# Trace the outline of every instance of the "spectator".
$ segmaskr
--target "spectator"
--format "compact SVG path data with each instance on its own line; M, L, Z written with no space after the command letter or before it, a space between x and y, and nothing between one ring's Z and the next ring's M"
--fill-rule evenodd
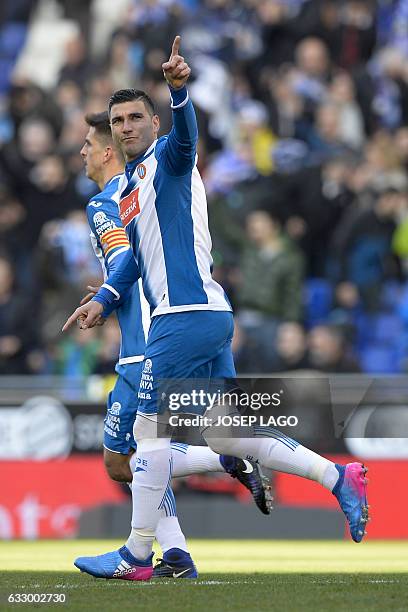
M352 354L348 345L345 336L338 327L327 325L319 325L312 329L309 334L309 340L310 362L311 366L322 372L331 373L354 373L360 371L359 364Z
M370 310L378 310L381 290L381 283L388 279L398 279L400 271L398 263L392 255L391 250L391 244L400 208L400 200L399 193L394 187L385 187L382 193L379 193L372 209L366 210L350 210L339 225L333 240L333 246L337 259L339 279L349 281L356 285L366 307Z
M279 325L277 332L276 345L277 359L277 363L274 369L276 371L288 371L310 369L310 360L309 362L306 334L303 327L299 323L293 322L287 322Z
M59 82L67 81L71 81L82 88L84 88L92 73L93 66L92 65L87 54L86 43L82 35L80 34L75 34L67 42L65 48L65 62L60 71L59 76Z
M0 374L26 374L30 372L29 363L29 352L35 348L34 328L31 324L31 315L33 307L25 292L18 291L16 280L11 262L5 256L0 256Z
M242 253L239 263L241 278L238 295L238 320L245 331L258 345L267 369L274 357L275 351L274 344L277 326L281 321L299 321L302 315L302 302L301 291L304 268L304 259L299 251L283 234L279 220L264 210L257 210L247 216L247 244Z

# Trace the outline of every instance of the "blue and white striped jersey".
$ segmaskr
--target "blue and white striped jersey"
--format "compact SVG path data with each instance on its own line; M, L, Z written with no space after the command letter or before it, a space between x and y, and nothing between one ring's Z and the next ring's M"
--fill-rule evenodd
M116 271L122 261L131 250L127 236L120 219L118 211L119 191L119 184L124 175L118 175L109 180L102 191L91 199L86 208L87 217L91 231L90 235L93 249L101 264L105 279ZM121 301L116 310L121 333L121 346L118 364L123 365L144 360L145 339L150 321L149 308L136 280L130 288L125 299Z
M147 151L137 159L127 164L119 204L120 217L133 251L134 260L128 255L114 274L110 275L106 283L95 298L106 307L115 299L119 299L134 280L136 274L140 271L145 296L150 305L151 316L183 311L202 310L230 311L231 307L222 288L212 277L211 240L208 225L206 196L203 183L196 165L197 124L193 106L188 97L187 89L172 91L173 126L170 134L154 141Z

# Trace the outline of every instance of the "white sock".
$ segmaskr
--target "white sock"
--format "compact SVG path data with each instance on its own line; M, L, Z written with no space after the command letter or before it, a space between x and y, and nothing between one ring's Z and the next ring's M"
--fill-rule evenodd
M339 474L334 463L307 448L275 429L261 427L256 429L256 438L235 438L231 437L219 438L211 437L214 433L210 433L206 439L209 445L217 452L259 462L262 465L273 470L296 475L316 481L331 491L338 480ZM203 433L204 437L209 433L210 427Z
M206 446L193 446L180 443L171 443L173 463L173 477L178 477L207 472L225 472L219 460L219 455Z
M144 560L150 555L158 523L160 519L161 511L166 500L166 493L171 481L171 458L170 439L144 439L138 442L136 468L133 474L132 489L132 503L133 507L132 518L132 529L126 545L129 550L137 559Z
M161 548L163 553L172 548L178 548L188 553L188 548L185 537L181 529L174 505L174 515L168 515L166 509L162 508L160 515L160 519L156 530L155 537ZM177 449L172 447L173 465L173 473L174 471L174 462L177 462L176 457L183 457L189 447L184 444L179 444ZM129 462L130 468L133 474L137 463L136 456L136 452L130 458ZM190 447L193 448L203 448L213 455L218 458L216 454L207 447ZM132 490L132 483L128 483L131 490ZM175 504L174 496L171 491L173 498ZM177 474L181 476L186 474ZM182 449L183 446L187 448Z
M178 548L188 553L188 549L184 535L179 524L177 516L166 516L164 510L156 530L156 538L162 550L163 554L171 548Z

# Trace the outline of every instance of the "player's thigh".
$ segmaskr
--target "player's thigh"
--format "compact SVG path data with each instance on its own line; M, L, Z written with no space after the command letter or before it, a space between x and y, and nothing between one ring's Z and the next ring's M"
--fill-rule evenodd
M223 354L226 362L226 346L230 346L233 330L233 322L231 312L198 311L159 316L153 319L147 343L138 397L139 401L138 412L145 414L160 414L166 410L166 402L161 401L162 397L167 397L173 392L175 387L180 391L180 382L187 379L208 380L211 375L214 360L221 359ZM232 372L231 366L227 372Z
M236 373L233 356L232 349L232 339L229 339L225 344L218 355L212 360L211 367L211 379L233 379L236 377Z

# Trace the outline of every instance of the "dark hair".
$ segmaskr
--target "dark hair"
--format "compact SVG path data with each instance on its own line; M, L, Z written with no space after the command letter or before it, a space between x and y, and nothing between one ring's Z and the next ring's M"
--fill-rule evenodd
M85 117L86 122L90 127L94 127L96 132L98 135L111 140L112 138L109 116L107 111L96 113L88 113Z
M128 102L139 100L142 100L150 115L154 115L155 113L154 103L148 94L144 91L131 88L115 91L110 98L108 106L110 116L111 109L113 105Z

